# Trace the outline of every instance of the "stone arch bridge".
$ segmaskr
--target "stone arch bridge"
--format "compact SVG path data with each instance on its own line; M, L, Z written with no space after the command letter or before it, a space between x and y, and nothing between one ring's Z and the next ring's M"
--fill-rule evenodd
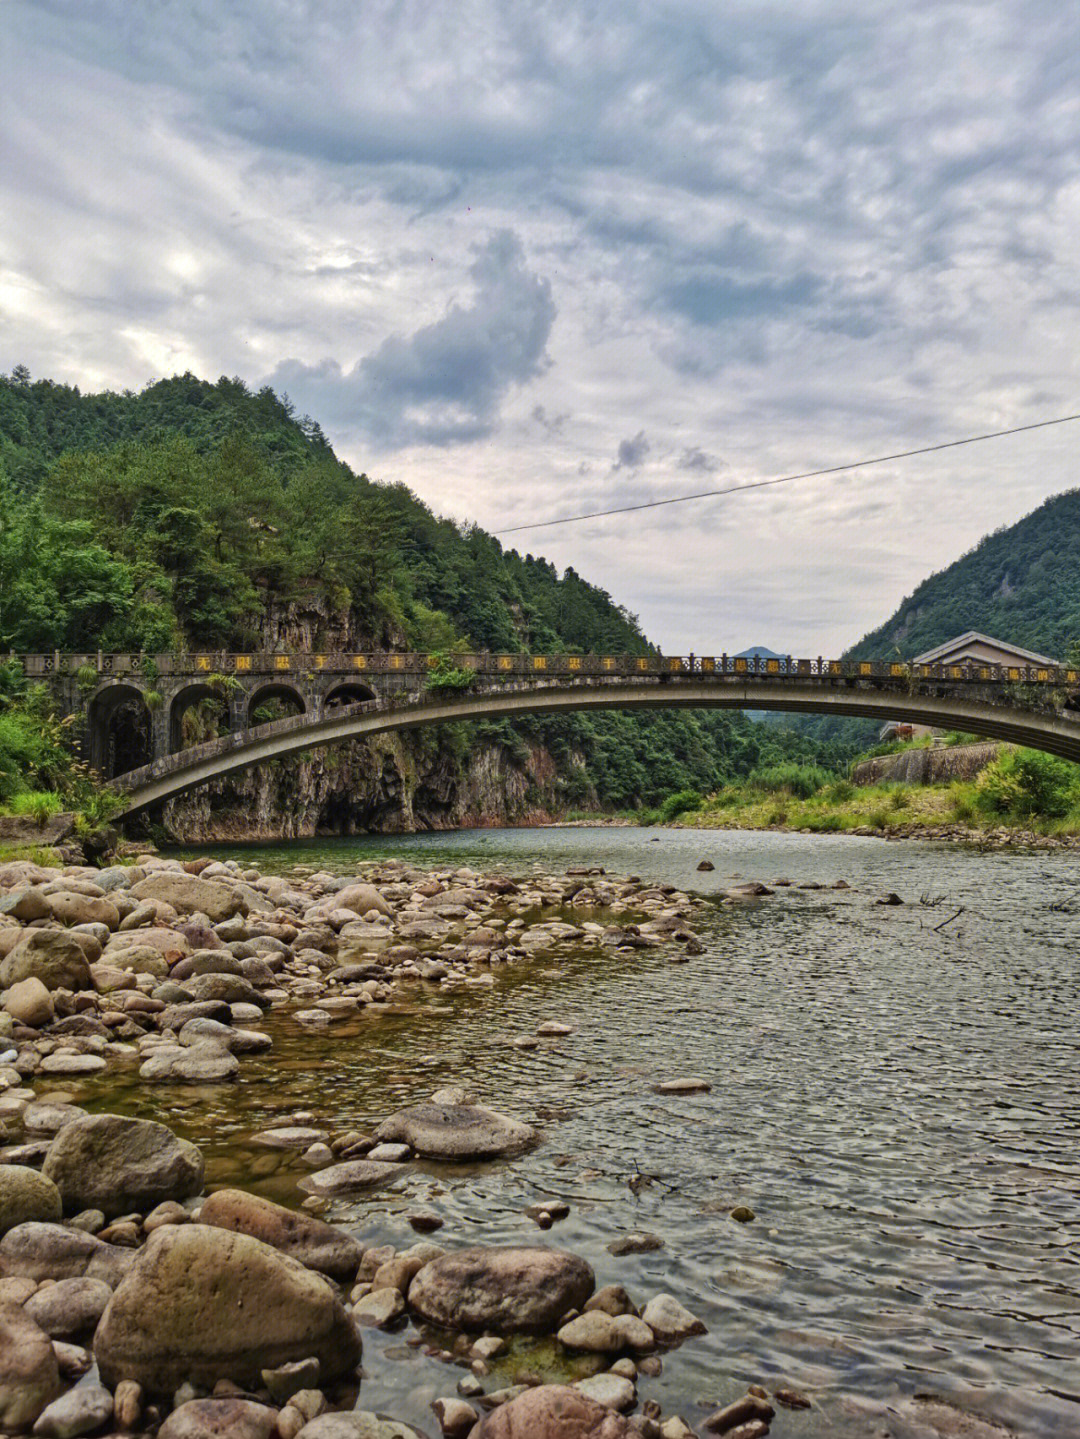
M84 717L84 751L91 765L124 796L124 813L133 813L254 763L385 731L453 721L602 708L714 707L832 714L907 721L967 731L1040 749L1080 763L1080 670L1062 667L997 666L972 662L945 666L872 661L714 656L505 655L463 654L451 657L459 687L447 682L445 657L404 653L321 653L129 655L97 653L18 656L29 679L49 683L66 712ZM217 736L192 744L187 717L201 709L218 730Z

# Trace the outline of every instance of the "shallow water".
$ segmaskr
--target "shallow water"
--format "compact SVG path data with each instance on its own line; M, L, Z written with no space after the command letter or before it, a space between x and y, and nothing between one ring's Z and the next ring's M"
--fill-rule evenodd
M707 952L678 967L659 949L614 959L607 951L499 968L493 988L417 989L415 1001L384 1017L367 1014L314 1036L282 1012L267 1017L275 1045L268 1058L244 1059L237 1084L202 1088L140 1086L134 1069L73 1088L86 1103L158 1117L204 1147L212 1184L237 1183L296 1204L302 1161L250 1143L253 1132L305 1110L332 1130L365 1129L402 1104L423 1100L442 1082L464 1082L484 1099L542 1123L543 1144L526 1157L479 1166L416 1165L394 1190L335 1205L330 1216L381 1242L415 1243L404 1213L421 1206L446 1218L439 1242L555 1243L585 1254L602 1282L623 1281L637 1300L666 1289L706 1321L710 1332L666 1356L662 1378L640 1382L639 1394L694 1422L753 1382L804 1389L815 1408L776 1417L776 1437L936 1433L903 1417L909 1396L933 1391L1030 1436L1080 1434L1080 969L1076 961L1080 884L1075 854L988 853L923 843L791 834L566 828L330 841L221 850L273 872L295 863L352 870L357 860L396 854L415 864L466 864L521 874L588 862L714 895L735 877L850 883L851 890L790 888L753 907L710 911L699 925ZM453 1392L459 1374L391 1336L367 1331L362 1406L397 1415L436 1436L430 1399ZM501 1043L551 1017L574 1022L573 1034L526 1053ZM572 1215L544 1236L521 1211L551 1195L568 1199ZM615 1259L606 1243L634 1228L662 1235L663 1251ZM558 1373L557 1357L522 1345L487 1383L510 1382L516 1365ZM685 1074L709 1080L711 1093L677 1099L652 1092L656 1080ZM902 907L872 905L884 889L903 896ZM729 1219L735 1203L755 1211L748 1225ZM702 855L716 863L713 874L695 871Z

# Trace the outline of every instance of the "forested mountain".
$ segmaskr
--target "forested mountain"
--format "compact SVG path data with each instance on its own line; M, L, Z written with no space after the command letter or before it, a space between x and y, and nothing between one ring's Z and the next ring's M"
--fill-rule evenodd
M319 428L267 388L253 395L235 378L211 383L186 375L153 383L140 393L89 395L18 371L0 379L0 649L17 651L314 648L645 653L650 647L634 616L570 569L560 575L547 560L505 549L491 534L438 517L403 485L376 483L338 460ZM442 737L435 749L423 737L405 741L378 802L350 797L373 778L368 749L355 775L329 765L319 782L338 793L337 821L349 825L393 821L444 822L483 810L484 798L461 799L481 749L518 771L520 808L596 803L621 807L656 803L676 789L712 789L727 776L800 750L802 742L734 714L572 715L510 726L483 726ZM239 804L242 782L221 788L221 805ZM310 826L326 824L318 799L308 804ZM262 795L264 812L283 801ZM310 800L311 777L297 782Z
M929 577L903 602L893 616L846 653L853 658L900 656L907 659L972 629L1056 658L1064 658L1070 646L1080 641L1080 489L1055 496L1014 525L996 531L947 568Z

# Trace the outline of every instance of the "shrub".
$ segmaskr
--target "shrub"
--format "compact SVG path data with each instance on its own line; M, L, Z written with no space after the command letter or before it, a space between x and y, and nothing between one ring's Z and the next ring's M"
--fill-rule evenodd
M678 792L667 797L662 803L659 809L660 822L669 823L682 814L699 809L703 801L703 797L698 791L689 789Z
M754 769L748 777L748 784L767 793L786 793L798 799L808 799L828 784L832 777L829 772L815 765L805 765L791 761Z
M837 803L847 803L854 797L855 787L849 780L841 778L833 782L828 791L828 798Z
M985 812L1001 815L1011 814L1020 817L1044 816L1050 818L1059 818L1067 813L1080 792L1080 773L1074 764L1036 750L1016 749L1006 751L980 774L976 783L976 802Z
M878 808L869 815L867 821L870 826L877 829L885 829L889 827L890 821L890 817L886 810L882 808Z
M892 810L897 811L905 807L909 798L907 790L900 785L891 792L889 804Z
M427 690L438 691L462 691L472 688L476 680L476 673L469 668L455 666L445 652L430 655L431 666L426 680Z
M786 808L778 805L766 816L766 823L771 827L783 826L788 822L788 812Z

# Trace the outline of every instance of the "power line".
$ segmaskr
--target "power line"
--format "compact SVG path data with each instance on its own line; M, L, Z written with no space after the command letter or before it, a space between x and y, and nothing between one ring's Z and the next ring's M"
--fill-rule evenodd
M1080 420L1080 412L1026 425L966 437L919 448L765 480L623 506L556 519L527 523L494 532L499 536L645 510L790 483L799 480L830 475L1027 432Z

